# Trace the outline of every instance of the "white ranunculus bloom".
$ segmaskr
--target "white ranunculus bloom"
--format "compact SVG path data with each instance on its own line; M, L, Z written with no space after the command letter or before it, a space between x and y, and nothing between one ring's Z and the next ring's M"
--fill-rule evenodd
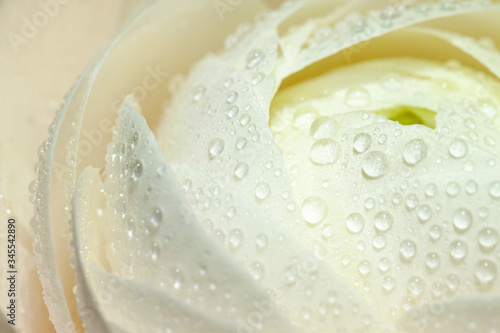
M57 332L366 332L500 332L500 70L500 3L492 1L291 1L270 12L261 1L146 1L128 11L136 14L125 20L123 29L104 53L93 60L74 85L50 128L50 136L40 148L37 180L31 187L36 212L32 221L35 259L49 316ZM236 26L258 14L254 22Z

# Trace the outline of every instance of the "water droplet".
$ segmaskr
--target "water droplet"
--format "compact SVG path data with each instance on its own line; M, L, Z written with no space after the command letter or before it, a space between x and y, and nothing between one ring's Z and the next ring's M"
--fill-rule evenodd
M238 96L239 96L237 92L233 91L227 94L226 99L227 103L231 104L235 102L237 100Z
M143 165L141 161L140 160L136 160L131 163L132 172L131 177L133 181L137 181L141 176L143 172Z
M327 204L323 198L317 197L310 197L305 199L302 205L302 214L304 218L307 222L312 224L316 224L323 220L327 213L328 209Z
M395 288L396 282L395 278L394 278L390 276L386 276L382 279L382 283L381 285L384 291L388 293L392 291Z
M298 129L303 129L310 128L315 119L319 116L319 113L317 109L311 106L303 106L296 110L294 114L293 121L293 126Z
M472 180L471 180L467 182L465 186L465 189L468 194L473 194L477 191L477 187L478 187L476 182Z
M332 164L337 161L341 153L341 145L337 141L330 139L320 139L313 144L310 151L310 158L314 163L322 165Z
M239 138L236 143L236 148L239 150L243 149L246 145L247 144L247 140L244 138Z
M160 252L160 247L158 243L157 242L153 242L151 248L151 258L153 261L157 260L158 256Z
M206 88L202 86L199 85L195 87L193 91L193 101L197 102L201 100L204 95L206 91Z
M474 275L478 284L482 287L488 286L495 280L497 273L497 268L494 262L487 260L481 260L476 263L474 271Z
M351 232L352 233L358 233L362 231L363 230L365 221L362 215L358 213L351 213L347 218L346 224L347 230Z
M433 197L435 194L437 190L437 188L435 184L431 183L425 187L425 195L428 197Z
M461 139L455 139L451 144L449 148L449 152L451 156L458 159L464 157L467 153L468 149L467 145L465 141Z
M424 204L424 205L419 206L417 210L417 216L420 221L420 222L424 223L430 220L432 216L432 210L430 206Z
M371 271L371 263L367 260L364 260L360 261L358 266L358 270L361 275L365 277L369 275Z
M264 250L267 246L268 242L268 238L266 235L262 234L261 234L257 236L256 241L256 245L259 250Z
M370 179L375 179L385 175L388 170L388 161L386 156L383 152L377 151L372 151L367 154L364 158L362 162L362 168L364 176Z
M149 220L149 224L148 227L149 228L151 232L153 232L157 230L162 220L163 216L161 209L157 208L155 208Z
M228 117L229 118L233 118L237 115L239 111L239 107L238 107L234 105L230 105L232 106L228 106L226 113L226 114Z
M345 104L350 107L355 108L363 108L369 105L371 101L371 97L369 93L365 88L359 86L357 87L353 87L349 88L346 92L345 99Z
M229 242L230 248L233 252L234 251L238 250L241 245L242 244L244 235L242 230L237 228L230 230L229 237Z
M446 191L447 195L451 197L455 196L459 193L460 189L460 186L455 182L450 182L446 187Z
M409 239L406 239L400 244L399 251L402 260L407 262L412 260L415 256L417 251L416 243Z
M262 182L257 185L255 190L255 194L258 199L263 200L267 198L270 194L271 193L271 189L268 183L264 182Z
M489 194L490 194L492 198L496 199L500 198L500 181L494 181L492 182L491 182L488 188Z
M418 297L423 293L425 289L425 285L424 280L420 277L414 276L409 279L408 282L407 288L411 296Z
M427 154L427 147L424 141L420 139L415 139L408 142L405 146L403 150L403 158L406 164L413 166L420 162Z
M310 133L313 138L317 140L319 139L332 138L336 135L337 131L337 124L335 120L331 117L320 117L313 122L310 128Z
M452 291L456 290L459 285L460 281L460 280L457 275L453 274L451 274L446 277L446 284L448 288Z
M429 229L429 234L430 238L432 241L436 241L440 239L442 234L441 228L439 226L435 225Z
M430 270L432 271L439 267L440 263L440 258L438 254L434 252L430 252L432 253L428 253L426 257L426 267Z
M459 208L454 212L453 217L453 224L457 230L463 232L467 230L470 226L472 223L472 216L471 212L467 209L462 207L463 208Z
M265 57L265 55L263 51L259 49L255 49L255 50L250 51L247 56L247 68L251 69L252 68L256 67Z
M498 232L494 229L487 227L481 230L478 235L478 242L481 248L485 251L490 251L494 249L498 242L499 238Z
M454 240L450 245L450 255L453 260L457 262L459 262L463 260L466 256L468 251L467 245L464 241L458 240Z
M354 137L353 144L353 149L358 153L362 153L366 151L370 147L372 142L371 137L369 134L365 133L359 133Z
M375 250L379 250L383 249L386 245L387 242L385 237L382 235L377 235L373 238L372 243L372 245Z
M392 225L393 221L393 217L392 216L389 212L385 211L381 211L375 215L374 224L375 228L379 231L384 232L390 229Z
M224 149L225 145L225 141L219 138L215 138L210 141L209 146L208 152L210 160L211 159L213 159L221 154Z
M249 170L249 168L248 164L244 162L241 162L237 164L234 171L234 176L235 174L236 179L241 179L247 175Z
M334 232L334 229L332 225L330 224L326 224L322 229L321 233L323 238L326 239L328 239L332 237Z
M384 257L380 259L379 258L377 265L378 268L381 273L385 273L390 270L391 265L390 261L388 258Z
M182 284L184 281L184 276L183 271L179 268L177 267L172 270L171 277L173 285L174 288L178 290L179 289L181 288Z
M263 276L265 272L265 270L264 266L261 262L257 261L254 261L250 266L250 272L254 278L256 280L260 280Z

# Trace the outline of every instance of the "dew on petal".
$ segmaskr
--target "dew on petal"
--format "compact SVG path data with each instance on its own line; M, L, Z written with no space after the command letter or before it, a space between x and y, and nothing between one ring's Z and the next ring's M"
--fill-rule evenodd
M310 197L305 199L302 205L302 214L304 218L308 223L312 224L316 224L322 221L325 217L327 213L328 206L325 200L319 197Z
M467 144L464 140L460 139L455 139L451 144L449 148L449 152L451 156L458 159L463 157L467 154L468 150Z
M337 161L341 153L341 145L336 141L332 139L320 139L313 144L310 151L310 159L315 163L321 165L333 164Z
M405 261L411 261L415 256L417 252L417 247L414 241L410 240L411 239L406 239L400 244L399 251L400 255L404 262Z
M362 162L362 169L364 176L370 179L374 179L379 178L386 174L388 170L388 163L387 156L383 152L377 151L374 151L367 153Z
M465 231L471 226L472 222L472 215L470 211L468 209L464 208L459 208L454 212L453 217L453 224L457 230L463 232Z
M427 152L427 147L424 141L420 139L415 139L408 142L405 146L403 150L403 158L405 163L411 166L413 166L417 164L426 156Z
M347 217L346 226L348 231L355 234L361 232L364 227L364 223L365 223L364 219L362 215L358 213L352 213Z
M225 145L225 141L219 138L215 138L217 139L212 139L209 144L208 154L210 159L213 159L221 154L224 149Z
M366 133L359 133L354 137L353 146L354 151L358 153L362 153L366 151L371 146L372 140L370 135Z

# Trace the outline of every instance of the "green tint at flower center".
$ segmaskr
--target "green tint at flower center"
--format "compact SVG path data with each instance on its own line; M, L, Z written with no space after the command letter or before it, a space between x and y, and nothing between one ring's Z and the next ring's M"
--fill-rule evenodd
M375 114L383 116L390 120L395 121L403 125L423 125L433 129L436 127L436 123L435 118L436 113L432 111L427 109L408 106L403 106L399 107L391 108L377 111L374 111Z

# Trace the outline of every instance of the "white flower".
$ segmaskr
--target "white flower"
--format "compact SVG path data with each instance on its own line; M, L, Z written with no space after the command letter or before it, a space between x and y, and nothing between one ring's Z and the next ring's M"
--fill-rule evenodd
M500 273L499 216L500 189L499 148L500 69L498 3L485 1L449 2L399 2L386 7L382 2L317 1L290 1L226 38L224 52L212 53L214 43L234 27L238 5L253 13L260 8L258 2L223 2L200 1L197 5L157 0L138 15L78 79L52 125L50 138L42 145L34 193L35 211L33 222L36 261L50 318L58 332L156 332L495 332L500 330ZM215 27L202 39L203 22L220 19ZM70 238L69 254L63 253L66 239ZM70 236L53 237L69 228ZM112 138L109 131L117 118Z

